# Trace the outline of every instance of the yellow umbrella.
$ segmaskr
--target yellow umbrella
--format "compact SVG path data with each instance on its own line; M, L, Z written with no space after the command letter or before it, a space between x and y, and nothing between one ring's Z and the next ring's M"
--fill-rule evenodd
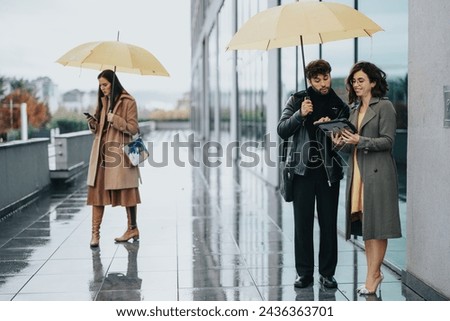
M365 15L351 7L338 3L310 1L300 1L270 8L260 12L249 19L235 34L227 46L227 50L246 50L250 49L265 50L294 46L301 46L304 71L305 67L303 44L316 44L359 37L370 36L383 29Z
M140 47L122 42L116 41L100 41L82 44L70 50L56 61L65 66L84 67L84 68L101 70L108 69L114 69L114 71L144 75L165 76L169 76L168 72L153 54L146 50Z

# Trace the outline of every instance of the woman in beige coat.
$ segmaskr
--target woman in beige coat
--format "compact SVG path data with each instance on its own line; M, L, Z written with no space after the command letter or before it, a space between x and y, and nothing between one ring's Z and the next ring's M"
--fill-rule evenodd
M349 93L349 103L356 103L356 107L352 109L349 119L359 131L355 134L344 132L340 138L334 138L335 143L342 146L342 150L350 153L347 181L346 204L346 238L349 239L351 235L362 235L365 245L367 265L366 283L358 288L358 292L362 295L370 295L375 293L384 278L381 269L387 247L388 239L401 237L401 231L399 213L397 172L395 162L392 153L396 130L396 114L392 103L384 97L388 89L385 73L372 63L366 62L359 62L353 66L347 79L347 86Z
M88 189L87 204L92 206L92 237L90 247L98 247L100 236L100 226L102 221L105 205L126 207L128 221L127 230L121 237L115 238L115 242L123 242L132 239L139 240L139 232L136 221L137 205L141 202L138 187L140 174L138 167L132 166L122 150L123 145L131 141L133 135L139 132L136 103L133 97L126 92L113 70L104 70L98 76L99 85L98 94L98 105L94 116L88 116L89 128L95 135L92 147L87 181ZM112 98L113 104L109 103Z

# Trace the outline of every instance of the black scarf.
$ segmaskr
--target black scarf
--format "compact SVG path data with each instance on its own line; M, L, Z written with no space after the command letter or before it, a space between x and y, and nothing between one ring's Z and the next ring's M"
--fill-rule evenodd
M315 143L316 139L316 131L318 128L313 123L323 117L329 117L330 119L334 119L335 115L332 109L332 104L337 96L333 89L330 88L329 92L325 95L320 94L311 87L308 87L307 91L313 105L313 112L307 116L305 123L311 141Z

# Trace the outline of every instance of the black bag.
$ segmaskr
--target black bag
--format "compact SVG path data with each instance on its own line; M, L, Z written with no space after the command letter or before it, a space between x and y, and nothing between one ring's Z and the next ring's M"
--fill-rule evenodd
M291 165L291 155L288 156L289 141L283 141L282 146L282 155L279 167L280 169L280 193L286 202L293 202L293 187L294 173L294 169Z

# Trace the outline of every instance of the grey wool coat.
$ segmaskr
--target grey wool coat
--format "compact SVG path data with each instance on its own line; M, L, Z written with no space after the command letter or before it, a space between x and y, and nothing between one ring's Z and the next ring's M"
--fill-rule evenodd
M385 98L372 98L359 130L360 140L357 145L345 145L343 149L350 153L347 177L346 196L346 240L354 233L350 219L351 203L351 191L353 168L353 156L354 148L357 148L357 160L364 186L363 190L364 196L362 226L362 234L363 240L396 238L401 237L398 197L398 181L396 165L392 153L396 131L396 112L391 102ZM358 106L350 112L349 119L357 128Z

